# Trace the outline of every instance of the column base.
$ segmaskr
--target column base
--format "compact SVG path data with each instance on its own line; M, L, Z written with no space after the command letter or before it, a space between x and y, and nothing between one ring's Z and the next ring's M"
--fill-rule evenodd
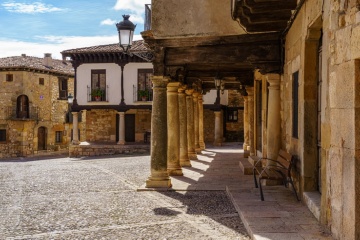
M146 180L146 186L144 187L149 188L170 188L172 186L171 181L170 179L157 180L153 180L149 178L150 179Z
M71 144L72 143L74 145L79 145L80 143L80 141L76 140L72 140Z
M200 143L199 146L200 144L200 148L201 150L205 150L206 146L205 147L205 143Z
M198 160L196 153L195 152L193 153L188 153L189 159L192 160Z
M216 146L222 146L222 142L214 142L213 145Z
M179 169L169 169L167 170L169 175L172 176L183 176L183 173L181 168Z
M191 167L192 166L190 161L188 157L187 159L180 159L180 166L183 167Z
M244 150L244 154L243 152L244 158L248 158L250 156L250 152L246 150Z
M116 143L119 145L125 145L125 141L123 140L121 140Z
M200 148L196 148L195 151L197 154L201 154L201 150L203 150L199 147Z

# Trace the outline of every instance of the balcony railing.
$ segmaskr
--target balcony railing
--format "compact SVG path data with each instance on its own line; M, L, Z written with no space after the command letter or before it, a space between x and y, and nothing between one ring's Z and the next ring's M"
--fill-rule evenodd
M145 14L144 31L151 30L151 4L145 4Z
M151 89L139 90L137 88L134 84L133 87L133 100L134 102L143 101L152 101L153 99L153 91Z
M11 120L39 120L39 107L30 106L28 111L19 111L15 108L17 107L9 106L5 108L6 113L5 114L6 119Z
M96 99L93 95L92 97L92 90L90 86L87 86L87 101L90 102L95 101L99 101L108 102L109 100L109 87L110 86L106 85L106 89L104 90L103 91L103 95L101 97L97 98Z

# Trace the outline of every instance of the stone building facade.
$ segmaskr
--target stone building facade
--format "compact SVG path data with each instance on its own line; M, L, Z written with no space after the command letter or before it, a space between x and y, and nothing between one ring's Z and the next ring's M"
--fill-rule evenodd
M262 1L240 0L211 0L187 1L180 4L174 0L159 0L152 3L152 25L150 30L142 33L145 40L155 52L154 65L154 81L159 89L158 94L163 97L168 82L180 82L191 88L195 82L199 95L208 89L215 89L214 79L222 78L225 88L230 90L241 89L243 93L244 145L251 159L261 157L276 158L280 148L296 156L296 169L293 176L302 201L307 204L319 221L330 229L335 239L360 239L360 177L358 117L359 105L359 42L360 2L356 0L336 0L332 1L314 0ZM160 145L153 144L151 175L147 181L147 187L165 187L171 185L166 158L166 149ZM157 109L157 124L162 127L169 116L163 113L165 109L160 102L154 102L152 107ZM154 129L160 142L165 143L168 138L161 129ZM221 124L222 111L215 108L215 122ZM204 115L210 118L210 110L205 110ZM182 72L185 78L179 78L176 72ZM205 137L211 135L204 130ZM207 118L204 124L210 124Z
M1 133L0 152L0 158L16 157L23 156L30 156L46 152L53 152L61 150L66 150L71 137L71 125L68 118L69 107L67 97L69 93L73 93L73 78L74 74L73 69L70 63L59 60L52 59L50 54L45 54L45 58L37 58L24 55L9 57L0 59L0 78L1 84L0 93L2 97L0 101L0 129Z

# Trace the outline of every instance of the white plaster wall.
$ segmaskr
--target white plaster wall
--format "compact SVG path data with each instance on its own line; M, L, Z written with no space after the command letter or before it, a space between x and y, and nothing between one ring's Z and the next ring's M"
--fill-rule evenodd
M124 70L124 95L125 103L129 105L134 103L133 98L133 85L137 86L137 83L138 69L152 69L154 64L150 63L130 63L125 65Z
M77 72L77 100L79 105L115 105L120 103L121 99L121 67L114 63L96 63L94 64L83 64L78 67ZM87 90L87 86L91 87L91 70L95 70L98 69L106 69L106 83L108 87L108 102L88 102ZM137 75L138 69L146 69L153 68L152 63L130 63L124 66L124 96L126 104L133 104L133 85L137 86Z
M210 90L210 92L205 94L203 97L203 104L214 104L217 95L216 90ZM220 103L223 105L228 105L228 91L226 90L225 89L224 94L220 94Z

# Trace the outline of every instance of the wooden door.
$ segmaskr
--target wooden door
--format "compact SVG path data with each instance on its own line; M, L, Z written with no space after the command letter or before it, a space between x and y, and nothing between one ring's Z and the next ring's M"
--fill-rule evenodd
M29 118L29 101L27 96L26 95L22 95L17 98L17 118Z
M135 142L135 114L125 114L125 142Z
M41 150L46 150L46 138L47 132L45 127L41 127L39 128L38 129L38 148L39 152Z

